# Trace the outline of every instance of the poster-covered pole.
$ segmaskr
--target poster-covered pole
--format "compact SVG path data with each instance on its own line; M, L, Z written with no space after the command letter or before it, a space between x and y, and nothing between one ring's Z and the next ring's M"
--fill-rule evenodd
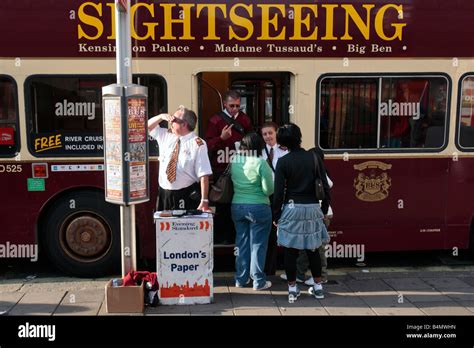
M131 55L130 14L130 0L118 0L115 7L116 23L116 61L117 85L128 85L132 84ZM122 257L121 261L122 279L131 270L137 270L136 253L136 239L135 216L135 205L120 205L121 232L121 253Z
M130 0L115 0L116 61L117 83L103 87L104 139L105 187L105 200L120 205L121 234L121 260L122 278L132 270L136 270L137 261L136 250L135 204L149 201L148 139L147 124L147 88L132 83L132 67L130 24Z

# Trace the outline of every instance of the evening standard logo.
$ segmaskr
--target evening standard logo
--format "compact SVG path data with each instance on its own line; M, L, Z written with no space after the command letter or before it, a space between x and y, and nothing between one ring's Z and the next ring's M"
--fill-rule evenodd
M55 115L59 117L69 116L82 117L87 117L88 120L95 120L95 107L96 107L94 102L70 102L65 99L63 101L55 104Z
M6 244L0 244L0 258L29 258L31 262L36 262L38 258L38 245L34 244L11 244L10 242L6 242Z
M171 230L189 231L196 230L196 232L199 228L199 225L193 222L173 222L171 228L173 229Z
M18 330L18 338L46 338L50 341L55 341L55 325L37 325L27 322L23 325L19 325Z

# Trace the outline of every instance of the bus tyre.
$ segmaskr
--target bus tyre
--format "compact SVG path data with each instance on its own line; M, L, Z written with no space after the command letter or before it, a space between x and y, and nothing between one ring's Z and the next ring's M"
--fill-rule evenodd
M63 272L80 277L95 277L119 271L121 263L120 252L120 212L118 207L104 201L104 193L97 191L86 191L82 192L72 192L53 203L48 210L42 230L42 245L52 263Z

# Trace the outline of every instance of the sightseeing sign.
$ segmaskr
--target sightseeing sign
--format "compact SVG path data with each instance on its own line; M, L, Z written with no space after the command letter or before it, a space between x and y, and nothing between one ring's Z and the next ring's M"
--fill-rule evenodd
M474 35L472 20L474 16L474 7L462 2L440 2L419 0L405 1L350 1L268 0L257 2L248 0L234 1L211 0L207 1L172 0L150 1L137 0L130 5L132 48L134 57L349 57L474 57L474 46L466 43L465 39ZM125 10L127 0L80 0L56 1L48 5L48 11L31 0L19 0L0 4L0 57L115 57L115 6ZM41 19L41 25L30 21L36 11ZM36 30L24 29L34 25Z

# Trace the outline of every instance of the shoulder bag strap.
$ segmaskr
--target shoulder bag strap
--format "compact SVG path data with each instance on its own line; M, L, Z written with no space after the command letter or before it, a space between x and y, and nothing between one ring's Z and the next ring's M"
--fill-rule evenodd
M229 125L233 125L233 129L234 129L243 135L245 135L245 130L242 125L234 120L233 118L228 116L225 112L222 111L217 114Z

